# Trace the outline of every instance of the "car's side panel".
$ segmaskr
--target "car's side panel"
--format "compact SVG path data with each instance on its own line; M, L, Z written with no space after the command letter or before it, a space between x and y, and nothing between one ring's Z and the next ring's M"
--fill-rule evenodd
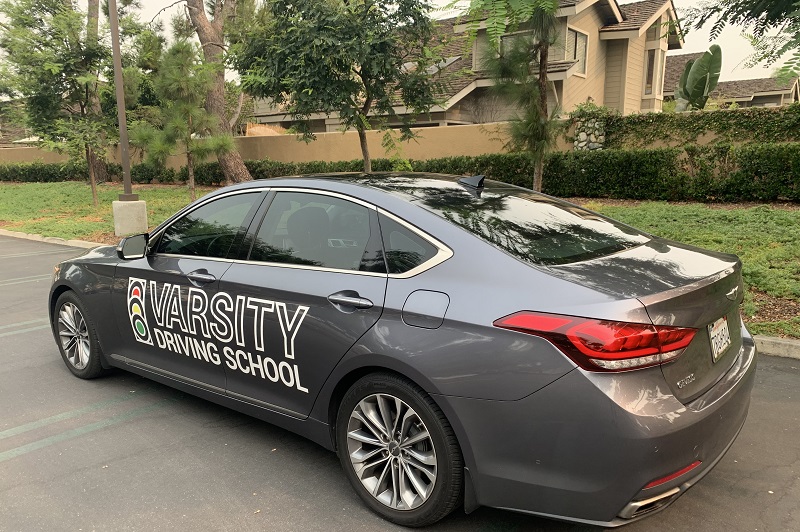
M313 419L296 417L271 409L225 395L222 391L215 391L172 375L168 375L154 368L147 368L140 365L131 365L120 359L110 358L111 365L118 367L171 387L210 401L293 432L314 442L329 450L333 449L330 428L327 423Z
M242 302L242 338L228 343L223 350L228 393L234 396L251 398L303 415L309 413L322 385L345 353L378 319L382 311L387 277L307 269L298 269L254 263L235 263L225 275L220 289ZM343 308L329 301L328 295L348 291L372 302L372 307L367 309Z
M113 339L118 335L115 324L113 319L101 319L108 315L111 308L111 293L116 265L120 260L117 255L115 248L103 246L91 250L79 257L65 261L60 264L58 273L51 288L49 302L49 309L52 318L56 318L52 315L57 296L64 290L73 290L85 305L90 317L95 325L103 352L108 352Z

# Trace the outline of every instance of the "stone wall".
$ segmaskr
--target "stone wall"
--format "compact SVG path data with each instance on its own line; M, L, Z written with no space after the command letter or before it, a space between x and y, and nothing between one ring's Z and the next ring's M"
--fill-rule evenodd
M579 122L575 125L573 146L575 150L594 150L603 148L605 141L605 121L598 119L589 119L583 122Z

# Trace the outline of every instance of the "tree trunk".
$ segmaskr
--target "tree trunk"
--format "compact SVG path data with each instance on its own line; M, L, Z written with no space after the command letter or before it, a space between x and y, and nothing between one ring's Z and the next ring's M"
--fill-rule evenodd
M92 193L93 203L95 207L98 207L99 202L98 201L96 173L95 171L96 161L97 158L91 148L87 145L85 149L91 190Z
M549 36L545 36L539 43L538 81L539 91L539 100L538 105L540 122L544 123L549 120L548 103L548 81L547 74L549 58ZM535 159L535 165L533 183L533 190L541 193L542 187L544 158L546 149L537 150L537 155Z
M93 188L93 196L97 205L96 191L95 188L97 182L103 182L108 180L108 171L105 159L87 147L87 163L89 167L90 180ZM87 34L86 41L87 45L94 46L98 46L99 24L99 0L88 0L87 9ZM92 115L99 117L102 113L99 97L97 90L97 82L93 86L87 87L88 97L88 106ZM105 134L101 133L103 138L101 142L105 143Z
M191 196L191 201L194 201L196 198L195 186L194 165L194 160L193 155L189 152L187 152L187 169L188 179L187 183L190 190Z
M543 170L544 162L544 158L539 156L534 162L533 190L541 193L542 187Z
M206 14L203 0L186 0L190 19L200 41L203 51L205 63L209 65L216 65L217 70L214 75L213 80L206 99L206 110L216 117L216 134L232 135L232 129L225 108L225 87L223 55L224 47L224 21L230 12L236 9L236 0L217 1L213 20L210 22ZM240 153L235 148L232 152L217 155L222 171L228 184L252 180L252 177L246 167Z
M363 126L357 128L358 135L362 154L364 163L364 173L372 173L371 160L368 145L366 131Z

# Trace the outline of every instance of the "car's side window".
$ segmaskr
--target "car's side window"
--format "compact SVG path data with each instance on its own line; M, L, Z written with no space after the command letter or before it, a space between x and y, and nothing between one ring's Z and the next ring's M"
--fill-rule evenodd
M321 194L285 191L277 193L259 227L248 260L277 263L294 264L344 270L386 272L382 256L378 257L372 248L377 248L379 255L380 245L371 243L370 218L370 208L341 198Z
M226 257L231 246L251 210L256 206L256 202L261 198L261 192L255 192L231 195L206 203L175 221L165 230L155 252L161 253L220 258Z
M433 258L438 252L438 248L415 232L387 216L380 213L379 217L387 265L390 274L401 274L407 272Z

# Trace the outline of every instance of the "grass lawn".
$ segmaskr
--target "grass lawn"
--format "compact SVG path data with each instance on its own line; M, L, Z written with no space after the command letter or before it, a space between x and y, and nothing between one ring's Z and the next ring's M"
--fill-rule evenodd
M778 205L714 205L579 199L575 202L656 235L715 250L734 253L743 258L745 283L748 287L743 313L752 331L759 334L800 338L800 207ZM110 243L116 243L119 239L114 236L111 203L123 189L119 184L104 184L99 186L100 206L96 209L92 206L90 189L85 183L19 184L0 183L0 227L16 231ZM139 185L133 188L147 202L149 222L152 228L190 201L189 191L183 186ZM198 188L198 195L206 194L213 188Z
M10 230L60 237L67 239L80 239L108 243L117 243L120 239L114 236L112 203L123 190L121 184L102 184L98 186L99 208L93 207L90 187L83 182L64 182L60 183L48 183L0 184L0 227ZM133 192L147 202L148 222L152 228L190 202L190 194L187 188L182 186L146 185L135 185ZM197 187L198 197L215 189L210 187Z

